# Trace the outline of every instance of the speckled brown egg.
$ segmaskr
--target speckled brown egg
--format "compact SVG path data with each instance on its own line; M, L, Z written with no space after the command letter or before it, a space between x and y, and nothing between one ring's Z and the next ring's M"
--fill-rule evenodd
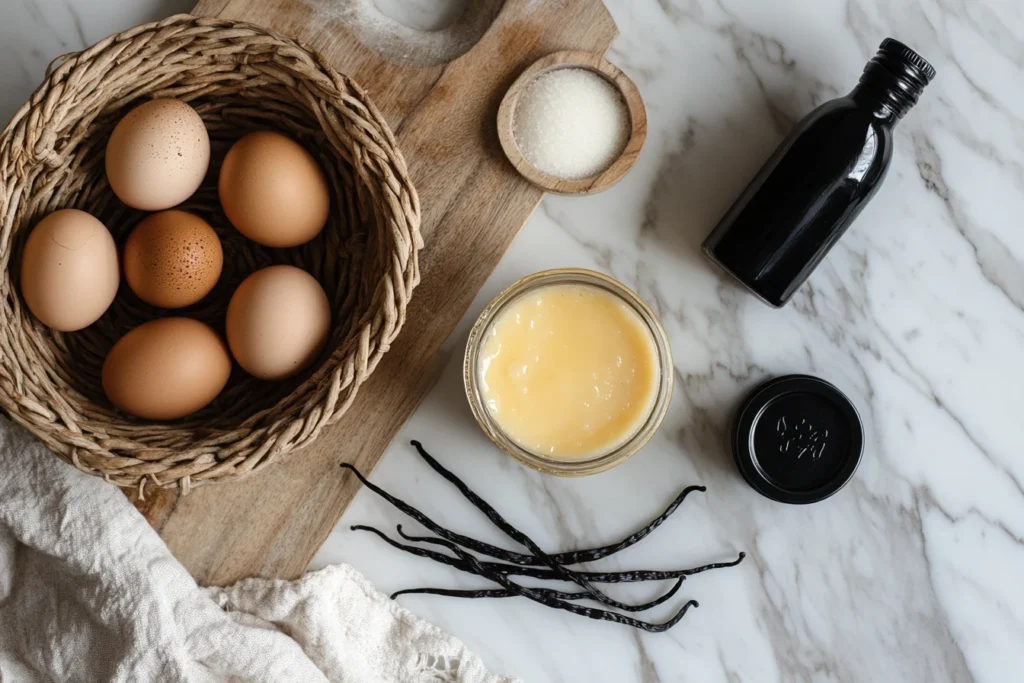
M220 276L223 263L223 254L220 240L211 226L204 220L190 213L178 210L168 210L148 216L131 233L124 247L123 265L126 280L131 289L144 301L153 305L168 308L178 308L198 302L212 290Z
M187 103L169 99L155 99L138 106L122 118L113 131L106 147L105 166L109 184L120 200L129 206L146 211L156 211L170 208L188 199L200 186L210 163L210 144L207 130L199 114Z
M218 181L219 198L225 213L234 227L251 240L269 247L293 247L307 242L321 232L327 220L330 206L329 190L324 174L311 154L294 140L273 131L258 131L244 136L229 149L221 168Z

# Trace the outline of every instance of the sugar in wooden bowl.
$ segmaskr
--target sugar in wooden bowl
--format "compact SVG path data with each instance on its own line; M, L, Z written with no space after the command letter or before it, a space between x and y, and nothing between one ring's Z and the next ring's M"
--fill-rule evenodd
M545 72L531 83L521 97L513 116L513 132L516 142L529 162L545 173L564 179L579 179L589 177L604 171L619 155L624 148L629 136L629 114L619 93L606 79L589 70L580 68L565 68Z
M521 175L534 184L548 191L564 194L587 194L605 189L619 180L633 165L646 137L646 116L642 100L633 82L617 68L598 55L584 52L559 52L538 60L520 76L505 95L498 116L499 137L505 153Z

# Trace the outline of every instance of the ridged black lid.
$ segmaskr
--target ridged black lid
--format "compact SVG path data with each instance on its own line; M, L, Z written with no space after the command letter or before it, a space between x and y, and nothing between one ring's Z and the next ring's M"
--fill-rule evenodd
M898 120L916 103L923 90L936 75L936 70L919 54L901 42L892 38L885 38L873 58L867 63L858 85L851 94L855 99L874 109L880 107Z
M901 42L893 38L889 37L882 41L879 47L879 51L884 52L888 55L904 61L920 69L922 75L928 83L935 77L936 71L932 65L919 54Z

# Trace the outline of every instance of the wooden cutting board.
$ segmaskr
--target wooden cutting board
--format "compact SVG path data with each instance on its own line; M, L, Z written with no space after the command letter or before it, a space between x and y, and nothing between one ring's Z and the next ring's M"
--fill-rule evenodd
M618 32L601 0L506 0L485 33L468 52L448 63L412 67L417 59L414 48L397 63L361 43L338 6L353 5L353 0L200 0L194 14L251 21L306 42L367 89L395 132L422 203L422 231L426 246L421 255L421 283L413 296L405 327L368 382L363 385L351 410L309 447L268 470L239 482L202 487L183 497L171 491L150 492L145 501L134 501L201 585L227 584L248 576L291 578L301 575L357 491L359 483L337 466L340 461L354 462L364 473L370 472L395 435L435 381L441 364L436 354L543 195L517 174L500 149L495 118L501 98L519 73L542 55L561 50L583 50L603 54Z

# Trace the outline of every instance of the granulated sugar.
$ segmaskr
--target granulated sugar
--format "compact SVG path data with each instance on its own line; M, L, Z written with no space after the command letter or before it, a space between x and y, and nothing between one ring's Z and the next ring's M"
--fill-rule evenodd
M629 136L629 113L618 90L603 77L589 70L580 68L563 68L546 72L535 79L522 94L515 108L513 130L516 143L528 161L542 172L563 179L582 179L596 174L606 169L622 153Z

